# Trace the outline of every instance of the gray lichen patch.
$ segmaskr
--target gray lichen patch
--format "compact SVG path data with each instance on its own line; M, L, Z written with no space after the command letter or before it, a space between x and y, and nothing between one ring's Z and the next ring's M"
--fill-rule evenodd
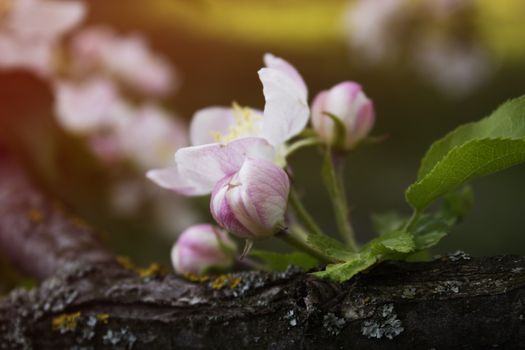
M332 313L329 313L324 316L323 321L323 325L324 327L330 334L335 336L339 334L344 327L346 323L346 321L344 318L340 318L336 316L336 315Z
M435 291L439 293L459 293L461 287L463 283L458 281L442 281L436 286Z
M417 291L415 287L405 287L402 292L401 297L404 299L413 299L416 295L416 291Z
M134 345L137 340L136 336L130 332L128 328L120 328L122 329L115 330L109 329L106 333L102 338L104 345L119 346L119 348L132 349Z
M448 255L448 260L454 262L462 260L470 260L471 258L472 257L463 251L459 250L455 252Z
M398 319L397 315L394 311L394 304L385 304L377 310L373 318L363 322L361 328L361 334L369 338L375 338L380 339L384 337L392 339L400 334L404 331L401 320Z
M286 320L290 321L288 322L291 327L293 327L297 326L298 322L297 315L296 316L294 309L290 310L285 314L283 318Z

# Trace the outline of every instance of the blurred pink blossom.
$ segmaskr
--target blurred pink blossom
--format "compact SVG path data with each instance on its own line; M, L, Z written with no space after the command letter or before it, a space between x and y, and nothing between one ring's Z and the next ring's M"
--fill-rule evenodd
M88 80L80 82L65 81L59 81L55 82L55 95L56 99L55 108L55 112L59 122L64 129L77 134L87 135L103 129L107 129L122 123L126 120L131 112L131 108L125 103L119 95L114 84L110 80L99 77L93 77Z
M125 155L130 160L141 170L167 166L173 161L173 155L178 149L188 145L187 128L183 122L173 117L156 105L150 103L138 108L132 117L127 118L117 131Z
M70 30L82 20L86 11L84 4L79 1L27 0L0 0L0 68L24 68L32 70L38 74L46 76L52 73L53 69L55 53L60 37Z
M441 40L428 40L419 46L415 57L416 63L416 67L422 76L426 77L438 88L445 94L451 97L459 97L467 95L480 86L489 78L493 69L493 65L490 61L485 51L478 47L451 43Z
M175 73L167 60L151 52L144 38L136 34L120 37L112 29L105 27L94 27L83 30L74 37L72 45L73 58L76 68L80 70L102 69L115 76L139 91L143 93L154 95L163 95L173 90L177 84Z
M392 36L395 32L392 27L398 20L404 16L404 10L408 3L404 0L357 0L351 4L344 18L344 24L349 35L352 51L364 57L372 63L375 63L384 59L385 55L391 54L396 44L395 37Z

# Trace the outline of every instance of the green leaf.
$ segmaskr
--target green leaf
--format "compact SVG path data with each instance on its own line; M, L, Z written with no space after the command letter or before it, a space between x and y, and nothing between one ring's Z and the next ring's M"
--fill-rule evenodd
M398 230L383 235L373 240L368 244L370 248L375 254L386 255L394 253L409 253L415 250L416 246L413 238L411 234L403 230Z
M252 250L250 254L252 256L258 257L266 263L271 270L278 271L283 271L287 269L289 265L293 265L308 270L318 265L319 263L316 259L307 254L301 252L283 253L279 253L267 251L259 250Z
M525 161L525 140L497 139L483 139L468 142L461 146L455 148L441 161L437 164L430 173L408 188L406 195L410 204L417 209L421 210L425 208L433 201L467 181L473 178L493 173L507 168Z
M355 254L354 259L348 261L343 263L335 264L328 265L325 270L313 273L315 276L328 279L338 283L344 282L348 280L361 271L365 270L373 265L377 262L377 257L371 254L363 253Z
M379 235L383 235L397 230L401 228L406 221L407 218L403 216L396 212L389 212L378 214L373 214L371 218L372 220L372 224L374 229Z
M466 186L462 189L448 194L444 197L444 202L441 210L444 216L458 220L464 217L471 209L474 203L474 194L470 186Z
M355 253L352 252L340 242L328 236L314 233L314 232L308 233L306 241L308 245L320 251L324 254L337 260L345 261L354 257Z
M416 210L420 211L428 206L431 202L456 188L467 181L476 177L490 174L510 167L525 161L525 97L520 97L504 104L490 116L478 122L470 123L460 127L432 145L422 162L416 182L407 189L406 196L407 200Z
M423 250L435 245L444 237L448 234L454 224L464 216L470 209L473 203L473 194L470 187L466 187L462 190L447 194L444 198L441 208L435 213L421 216L415 224L412 231L417 250Z

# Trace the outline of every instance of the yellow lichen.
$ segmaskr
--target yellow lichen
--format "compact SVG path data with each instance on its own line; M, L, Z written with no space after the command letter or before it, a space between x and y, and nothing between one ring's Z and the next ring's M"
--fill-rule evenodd
M52 323L52 329L54 330L58 330L65 331L63 330L71 331L75 330L78 324L78 320L81 316L81 312L77 312L75 313L67 314L63 314L53 318Z
M241 282L241 278L232 276L233 275L227 274L226 274L218 276L215 280L214 279L211 283L211 287L214 289L221 289L227 287L231 289L233 289L237 287L240 283Z
M110 316L109 314L105 313L101 313L96 315L97 320L105 324L107 324L109 320Z
M27 214L29 220L35 223L39 223L43 221L44 217L44 214L40 211L36 209L31 209Z
M155 276L162 272L162 267L157 263L151 263L148 267L144 268L139 267L134 264L128 257L122 256L117 256L116 259L119 264L126 269L133 271L142 278L145 278Z
M153 263L148 266L149 267L143 268L137 268L137 272L138 274L141 278L145 278L154 276L158 275L161 271L161 266L157 263Z
M192 282L201 282L199 283L207 282L210 278L209 276L205 275L199 275L191 273L185 273L183 276L183 277Z

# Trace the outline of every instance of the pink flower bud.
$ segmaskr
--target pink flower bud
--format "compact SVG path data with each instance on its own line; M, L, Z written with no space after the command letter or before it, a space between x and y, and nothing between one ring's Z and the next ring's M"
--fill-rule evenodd
M331 114L340 119L346 127L346 135L341 145L336 145L348 150L356 146L356 144L368 135L373 126L375 118L373 103L364 93L360 85L353 82L347 81L336 85L329 90L322 91L317 95L312 104L312 124L321 139L327 143L334 144L336 141L336 130L335 123L327 113Z
M214 226L207 224L200 224L189 227L181 234L172 249L171 256L173 266L177 273L183 274L188 273L201 274L212 268L222 269L227 268L232 265L236 249L236 245L228 236L226 232Z
M240 170L232 175L224 178L218 182L213 191L210 205L212 215L219 224L233 234L246 239L261 239L277 233L284 225L284 219L289 193L289 178L285 171L270 161L266 160L247 158Z

